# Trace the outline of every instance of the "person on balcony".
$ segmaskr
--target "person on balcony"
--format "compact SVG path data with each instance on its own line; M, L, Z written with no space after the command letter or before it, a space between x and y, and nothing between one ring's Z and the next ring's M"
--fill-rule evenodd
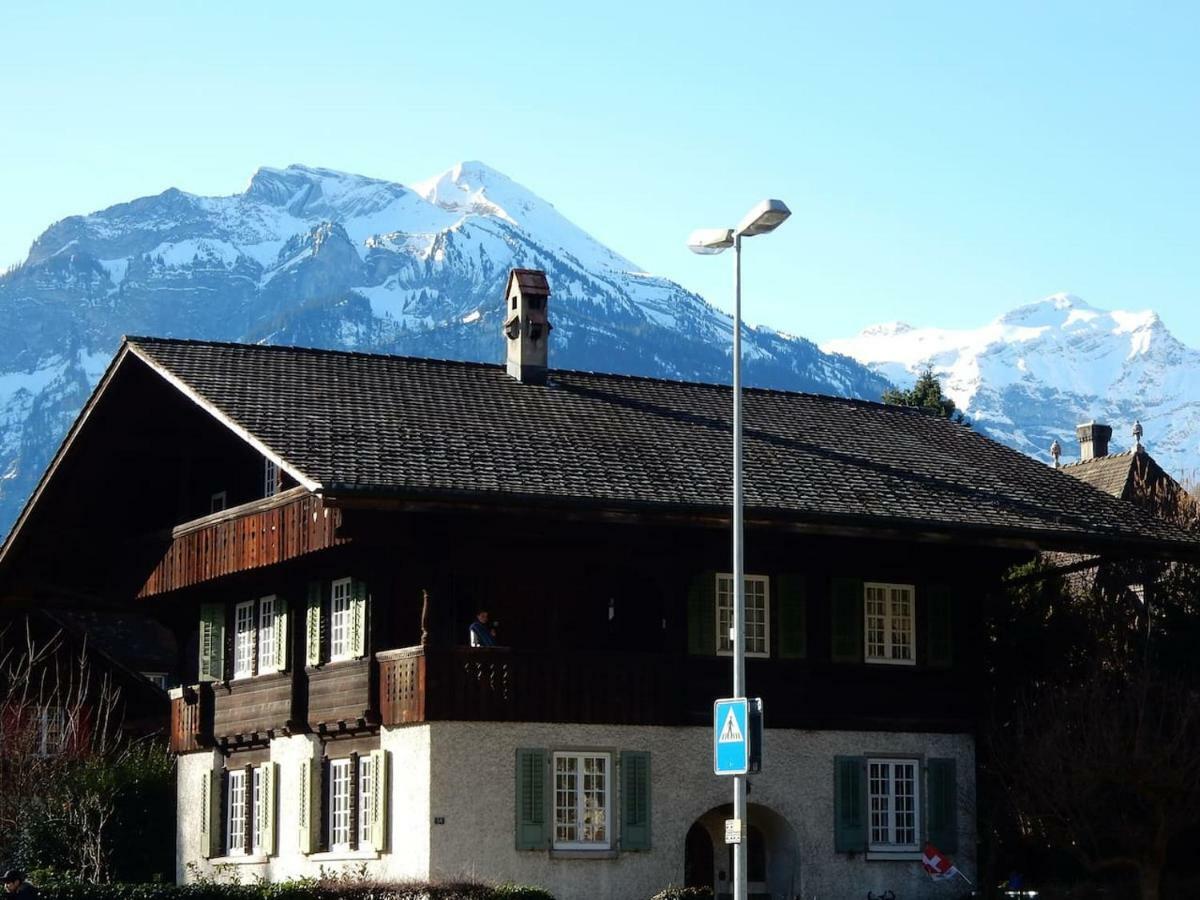
M485 608L477 611L476 617L469 627L469 638L471 647L489 647L496 646L495 631L494 626L489 626L489 612Z

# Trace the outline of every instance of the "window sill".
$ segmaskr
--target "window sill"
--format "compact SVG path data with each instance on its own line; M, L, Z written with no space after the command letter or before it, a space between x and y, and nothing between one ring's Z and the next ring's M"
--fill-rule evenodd
M584 848L551 848L550 853L550 859L588 859L592 860L603 859L617 859L619 854L615 849L607 848L588 849Z
M916 666L916 659L895 659L873 658L865 658L865 663L873 665L908 666Z
M250 865L265 864L269 862L269 856L262 854L255 855L231 855L210 858L209 863L216 865Z
M376 860L380 858L380 853L375 850L360 850L355 851L345 850L324 851L307 855L309 859L318 862L354 861Z
M920 861L922 858L921 850L868 850L865 855L867 861Z

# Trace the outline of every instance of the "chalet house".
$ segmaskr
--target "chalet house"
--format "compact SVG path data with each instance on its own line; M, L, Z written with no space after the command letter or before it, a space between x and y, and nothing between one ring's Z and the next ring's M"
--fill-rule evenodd
M182 687L172 692L171 743L179 753L177 875L280 879L345 869L387 879L463 875L541 884L563 900L644 898L669 883L708 884L725 894L731 872L723 831L732 785L711 773L711 704L729 692L731 390L724 386L547 369L547 284L542 273L515 270L505 287L507 366L263 346L128 337L60 450L0 555L0 574L16 582L45 577L160 619L178 638ZM1044 550L1146 557L1196 555L1197 543L1170 525L965 428L906 407L753 389L745 394L747 685L765 703L765 761L751 781L748 839L751 892L761 898L946 895L920 870L920 847L930 839L975 880L975 723L980 707L981 598L999 589L1004 571ZM467 626L486 609L499 646L471 648Z

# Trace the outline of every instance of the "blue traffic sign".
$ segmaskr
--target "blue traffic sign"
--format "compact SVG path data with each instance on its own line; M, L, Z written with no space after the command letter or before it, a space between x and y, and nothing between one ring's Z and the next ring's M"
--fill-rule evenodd
M713 732L714 762L714 773L718 775L745 775L749 769L750 746L748 720L748 701L744 698L718 699L714 704L714 728Z

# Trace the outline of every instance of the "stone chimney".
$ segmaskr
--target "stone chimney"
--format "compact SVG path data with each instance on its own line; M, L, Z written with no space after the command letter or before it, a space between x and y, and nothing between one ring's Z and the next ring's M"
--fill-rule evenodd
M506 312L504 330L507 346L507 373L523 383L545 384L548 365L548 340L552 326L548 320L547 303L550 292L545 273L539 270L515 269L510 271L505 294Z
M1108 447L1112 434L1111 426L1092 422L1077 425L1076 432L1080 445L1080 456L1081 460L1100 458L1108 455Z

